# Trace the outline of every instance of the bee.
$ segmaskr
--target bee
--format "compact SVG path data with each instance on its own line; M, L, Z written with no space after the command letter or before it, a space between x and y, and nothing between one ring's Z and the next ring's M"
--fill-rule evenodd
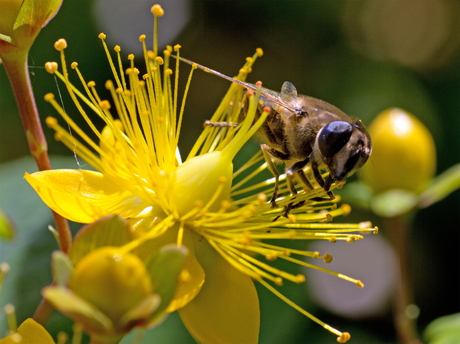
M309 164L315 180L327 194L329 198L314 198L315 201L332 200L336 197L330 190L331 186L334 181L342 182L360 168L370 157L372 150L371 139L364 125L360 119L350 117L336 107L322 100L303 95L298 95L296 88L292 83L285 81L279 93L265 88L261 90L256 119L260 116L264 108L268 106L270 110L268 117L259 129L266 141L261 147L269 168L275 177L275 185L273 194L270 202L275 208L279 185L279 174L274 164L273 159L284 163L288 186L293 195L298 194L292 180L295 174L307 188L314 189L313 185L304 172L304 168ZM238 84L247 89L256 92L257 89L255 85L240 81L204 66L196 64L198 68ZM325 168L329 173L325 181L319 170ZM207 121L205 125L216 126L225 126L225 123L214 123ZM180 56L180 60L190 64L195 63ZM292 206L291 203L285 213L286 216Z

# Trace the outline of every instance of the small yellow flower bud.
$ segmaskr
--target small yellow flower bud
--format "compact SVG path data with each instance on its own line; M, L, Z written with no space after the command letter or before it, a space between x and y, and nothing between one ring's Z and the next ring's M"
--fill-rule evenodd
M393 189L402 189L415 192L421 191L426 184L436 173L436 154L434 141L428 129L415 117L402 109L393 108L384 111L376 117L369 127L369 131L373 144L373 151L370 163L366 164L359 172L362 179L373 188L376 193Z
M151 294L152 290L151 280L143 263L138 257L130 253L120 252L120 249L115 247L104 247L91 252L80 261L74 269L69 282L69 287L74 293L95 306L111 319L115 324L128 311L137 305L138 303Z

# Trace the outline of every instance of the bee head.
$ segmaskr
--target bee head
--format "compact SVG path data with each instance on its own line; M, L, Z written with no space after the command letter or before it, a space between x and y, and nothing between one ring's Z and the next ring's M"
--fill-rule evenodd
M333 179L342 180L352 174L363 165L368 159L372 150L372 146L370 137L362 122L359 120L353 123L349 123L344 121L333 121L324 126L318 133L316 142L323 161L329 169L330 174Z

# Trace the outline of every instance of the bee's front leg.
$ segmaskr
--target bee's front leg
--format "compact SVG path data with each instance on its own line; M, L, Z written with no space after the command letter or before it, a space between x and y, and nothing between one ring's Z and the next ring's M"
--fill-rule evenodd
M312 199L315 201L331 201L335 199L335 196L329 189L332 182L332 177L329 175L326 182L325 182L320 173L318 164L316 163L314 159L312 159L311 164L311 166L315 179L318 183L327 193L330 199L318 197Z

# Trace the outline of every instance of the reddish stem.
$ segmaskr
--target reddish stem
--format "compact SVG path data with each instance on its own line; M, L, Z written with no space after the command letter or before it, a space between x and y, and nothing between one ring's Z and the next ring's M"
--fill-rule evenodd
M406 310L409 305L413 303L413 287L410 268L411 255L410 248L410 236L411 220L409 215L396 216L398 217L387 218L385 226L387 230L390 241L396 250L399 261L399 280L397 284L393 301L393 314L395 327L399 343L406 344L421 344L416 331L416 323L414 318L409 318L406 314Z
M27 63L27 53L23 56L20 54L11 59L5 59L3 62L13 90L32 156L33 156L40 171L51 169L51 165L48 157L46 140L41 125L30 81ZM67 253L70 247L72 238L67 220L53 211L53 215L57 231L59 234L60 244L60 248L63 252Z

